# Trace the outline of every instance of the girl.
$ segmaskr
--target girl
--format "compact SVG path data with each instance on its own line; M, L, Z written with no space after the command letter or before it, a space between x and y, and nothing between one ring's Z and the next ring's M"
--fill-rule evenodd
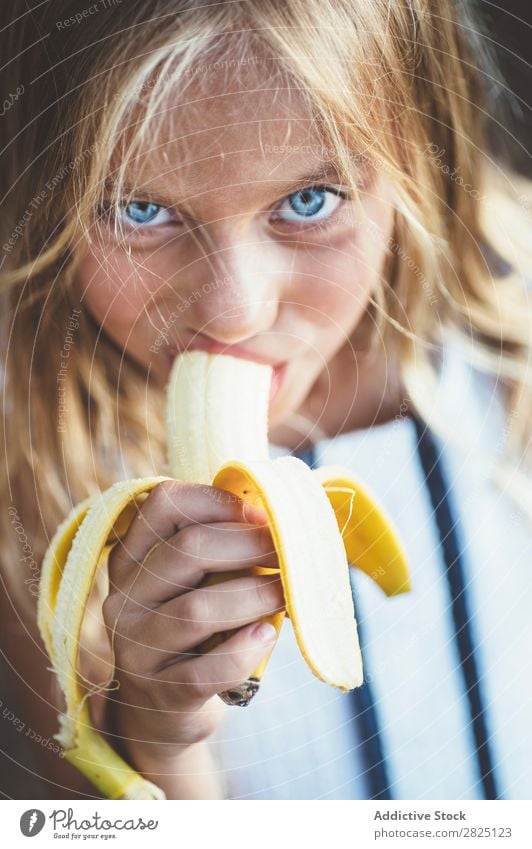
M246 0L205 5L196 1L32 2L2 10L5 110L2 119L2 262L4 405L2 548L3 736L10 770L22 775L21 797L94 798L94 790L52 745L61 703L34 621L40 559L52 532L74 503L122 478L164 473L165 389L171 363L183 350L197 348L271 363L277 376L270 404L271 453L297 452L311 463L348 465L378 493L398 527L411 563L413 593L387 602L360 573L352 577L366 669L365 685L346 697L315 680L297 651L289 624L282 631L259 694L246 711L224 706L216 694L248 676L275 638L256 621L284 605L278 580L238 577L220 593L201 592L202 571L276 564L263 519L232 500L180 481L162 484L149 496L123 542L110 556L108 585L101 581L89 607L82 656L84 674L94 686L112 678L118 688L90 698L94 721L129 762L173 798L515 798L531 794L531 594L529 514L530 309L516 222L527 215L486 143L494 125L492 67L477 25L454 0L410 0L407 6L347 0ZM215 631L237 629L223 645L199 657L193 650ZM515 209L509 234L502 203ZM115 630L114 656L107 636Z

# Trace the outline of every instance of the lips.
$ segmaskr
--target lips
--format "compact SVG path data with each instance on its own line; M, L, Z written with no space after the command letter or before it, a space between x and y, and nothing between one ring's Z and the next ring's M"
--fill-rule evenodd
M282 363L273 367L272 379L270 389L270 393L269 397L270 403L276 397L280 390L287 367L287 363Z
M277 396L282 384L287 365L287 361L281 361L258 354L240 345L224 345L210 339L192 340L187 346L172 345L167 348L166 352L170 369L176 356L187 351L200 350L215 354L227 355L271 366L272 370L272 378L270 390L270 402Z

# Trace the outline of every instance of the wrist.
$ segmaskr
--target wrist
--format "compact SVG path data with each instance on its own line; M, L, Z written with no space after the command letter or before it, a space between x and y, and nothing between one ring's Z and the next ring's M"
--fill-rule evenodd
M169 759L162 759L152 752L144 750L134 754L130 764L145 778L164 790L168 799L188 799L223 800L226 796L222 776L215 762L207 739L184 747L178 753L174 753Z
M121 704L109 697L100 718L100 731L117 753L137 772L163 790L168 799L196 799L221 800L226 798L224 785L207 740L191 743L172 744L155 742L149 743L137 738L140 732L126 729L123 715L118 713Z
M116 749L128 764L140 773L145 774L154 770L161 770L165 771L178 769L182 763L187 763L197 747L202 745L203 741L197 744L184 744L177 746L160 743L143 742L127 738L119 738L119 748Z
M150 742L137 727L130 727L126 715L122 710L119 702L112 698L107 698L105 707L101 714L99 729L113 748L134 768L140 771L147 766L173 764L187 753L192 745L184 743L169 744L168 742Z

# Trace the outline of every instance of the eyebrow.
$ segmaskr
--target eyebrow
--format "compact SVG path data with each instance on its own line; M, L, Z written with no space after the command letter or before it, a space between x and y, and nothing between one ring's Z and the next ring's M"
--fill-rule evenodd
M287 190L291 188L295 189L314 184L318 184L333 180L340 183L340 174L339 170L334 164L329 162L313 171L301 174L281 183L281 187L284 186Z
M329 182L341 183L339 171L333 163L328 162L311 171L297 175L291 178L278 181L268 174L263 180L257 183L257 190L260 190L261 186L273 184L280 197L297 191L307 186L323 184ZM169 207L179 205L177 186L175 193L169 193L168 188L169 179L159 185L156 178L148 184L136 184L130 180L124 183L122 197L141 197L147 201L156 202ZM111 180L106 185L106 192L112 195L116 185L115 181ZM199 186L195 186L194 195L198 193ZM279 163L278 167L283 163Z

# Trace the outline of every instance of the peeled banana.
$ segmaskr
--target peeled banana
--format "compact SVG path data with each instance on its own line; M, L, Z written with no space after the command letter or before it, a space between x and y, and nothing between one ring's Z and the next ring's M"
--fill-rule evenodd
M168 455L171 478L208 484L228 491L265 511L277 555L286 608L267 617L279 631L288 613L300 651L316 677L345 692L363 683L363 673L349 575L349 563L365 571L389 596L410 590L406 558L395 531L374 498L344 469L333 467L312 471L300 460L292 456L268 459L268 405L272 372L269 366L233 357L194 351L177 356L168 387ZM106 797L128 799L165 799L164 791L142 777L122 759L92 725L86 692L79 673L79 645L84 613L96 573L104 566L110 548L124 535L134 515L151 490L169 477L160 476L117 483L99 496L80 503L57 529L43 560L37 616L39 630L65 698L66 709L60 716L60 731L54 737L65 749L65 757L90 779ZM219 693L226 703L245 705L256 692L269 659L268 655L240 687ZM228 572L208 575L202 586L213 585L235 575ZM227 637L227 632L213 634L200 649L205 652ZM254 566L251 574L266 574L278 571Z

